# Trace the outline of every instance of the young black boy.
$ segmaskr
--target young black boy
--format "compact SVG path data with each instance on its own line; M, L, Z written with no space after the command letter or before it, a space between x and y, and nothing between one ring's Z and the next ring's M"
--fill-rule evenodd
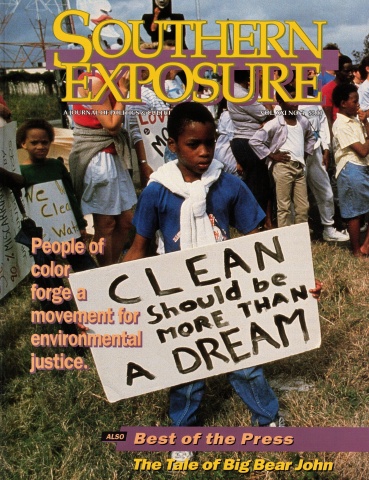
M265 215L246 185L238 178L222 171L222 164L213 158L215 145L215 125L213 117L205 107L197 103L185 103L175 106L168 120L169 148L178 155L176 160L165 165L152 175L149 183L140 196L133 222L136 228L136 235L131 248L127 253L124 262L146 257L151 239L155 237L156 231L160 229L163 240L165 253L206 245L230 238L230 225L244 234L254 233ZM228 374L228 380L252 413L252 421L255 425L266 426L284 426L284 421L278 414L278 400L264 377L262 368L258 366L235 371ZM172 387L170 393L169 415L174 425L179 426L197 425L197 414L205 388L205 381L199 381ZM172 458L182 461L192 456L192 452L172 452Z

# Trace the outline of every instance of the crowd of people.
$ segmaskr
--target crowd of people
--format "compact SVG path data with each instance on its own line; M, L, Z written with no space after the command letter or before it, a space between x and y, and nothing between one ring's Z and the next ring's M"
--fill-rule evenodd
M18 145L27 151L28 158L19 175L1 170L1 183L17 191L24 186L57 179L63 181L83 236L85 228L84 215L93 214L94 240L105 239L105 251L91 264L91 258L81 267L76 264L75 270L108 266L121 261L130 261L147 256L159 230L161 234L161 252L166 253L227 240L231 235L230 227L234 227L242 234L252 234L264 229L271 229L309 221L309 189L315 198L323 231L323 240L334 242L350 241L353 254L358 257L369 256L369 230L364 235L369 209L369 56L364 58L357 70L360 74L360 83L354 83L354 68L349 57L340 54L338 70L330 73L330 80L322 87L323 107L308 105L296 105L293 100L295 92L293 82L284 87L292 100L286 101L277 92L275 105L227 103L219 114L196 102L183 102L173 107L159 99L149 85L142 86L142 110L169 110L167 152L164 165L154 173L150 167L135 115L122 115L129 108L109 94L101 105L93 105L93 115L82 115L82 110L92 109L92 105L73 105L74 145L69 159L70 175L59 160L46 157L54 137L51 125L44 121L32 120L18 129ZM276 396L266 381L261 367L252 367L228 373L228 380L251 412L253 425L261 426L284 426ZM174 426L196 425L198 411L204 391L204 380L171 387L169 414ZM171 18L170 2L154 0L152 16L145 18L145 28L155 42L155 18ZM234 97L242 97L247 94L250 79L248 70L236 70L234 77ZM143 188L133 215L137 199L132 177L131 145L135 149ZM104 81L99 73L86 73L92 93L100 91ZM176 95L181 88L180 72L172 72L167 87ZM124 99L129 95L129 76L124 72L117 86ZM192 452L172 452L172 458L181 461L191 458ZM8 120L11 114L1 101L0 115ZM128 234L134 225L135 235L126 253ZM338 216L348 232L338 230L335 225ZM310 292L316 299L320 292L320 283ZM78 93L81 98L87 97L87 90L80 87ZM325 73L319 76L320 85L328 79Z
M227 102L227 112L223 112L219 120L220 130L220 141L219 152L226 153L225 159L226 167L242 177L266 213L264 228L280 227L310 221L311 207L309 200L316 204L323 229L322 239L329 242L350 242L352 253L358 257L368 256L368 216L369 208L368 185L368 128L369 56L365 57L359 65L353 66L350 58L338 52L338 70L318 75L318 83L322 91L323 107L311 104L299 105L284 101L277 92L275 105L264 105L256 101L250 105ZM248 93L249 71L236 71L234 78L235 85L234 92L235 97L243 97ZM292 99L294 98L294 80L284 87ZM318 92L309 88L309 96L314 97ZM228 133L221 130L226 118ZM311 228L316 229L315 223L311 221ZM366 230L365 239L360 238ZM354 72L359 72L360 76L354 76ZM351 105L351 110L347 108L347 102ZM313 70L310 75L317 74Z

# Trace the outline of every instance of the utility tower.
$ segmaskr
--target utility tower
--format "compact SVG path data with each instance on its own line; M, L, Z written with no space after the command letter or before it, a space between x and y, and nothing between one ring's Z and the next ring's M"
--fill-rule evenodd
M3 68L22 68L30 65L35 66L45 61L45 53L47 48L57 47L57 44L44 41L47 22L45 18L47 13L56 15L63 10L63 3L70 2L67 0L62 1L54 0L0 0L0 66ZM23 18L24 23L15 27L20 31L27 27L24 17L28 18L36 34L37 38L37 42L7 42L6 30L11 20L20 4L26 14Z

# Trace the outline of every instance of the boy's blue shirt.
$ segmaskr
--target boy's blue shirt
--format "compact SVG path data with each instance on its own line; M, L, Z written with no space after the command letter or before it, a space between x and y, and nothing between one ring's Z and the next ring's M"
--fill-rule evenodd
M223 171L219 178L209 189L206 202L206 210L212 222L217 241L225 240L230 238L230 226L234 227L242 233L246 234L256 228L265 216L263 211L246 185L238 178ZM180 250L180 211L184 198L174 194L157 182L152 182L144 189L139 198L133 221L137 233L145 238L154 238L157 230L161 230L164 240L165 252L168 253Z

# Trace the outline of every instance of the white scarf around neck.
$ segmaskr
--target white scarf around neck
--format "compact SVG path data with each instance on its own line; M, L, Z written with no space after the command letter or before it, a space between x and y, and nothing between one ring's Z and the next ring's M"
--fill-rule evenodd
M180 238L181 250L184 250L214 243L216 242L212 226L209 218L206 212L206 197L210 187L214 182L218 180L223 168L223 164L217 160L213 159L207 171L203 173L200 179L193 182L185 182L181 172L177 165L179 160L172 161L164 165L151 175L149 183L153 182L158 182L173 193L183 197L185 200L182 205L180 215Z

